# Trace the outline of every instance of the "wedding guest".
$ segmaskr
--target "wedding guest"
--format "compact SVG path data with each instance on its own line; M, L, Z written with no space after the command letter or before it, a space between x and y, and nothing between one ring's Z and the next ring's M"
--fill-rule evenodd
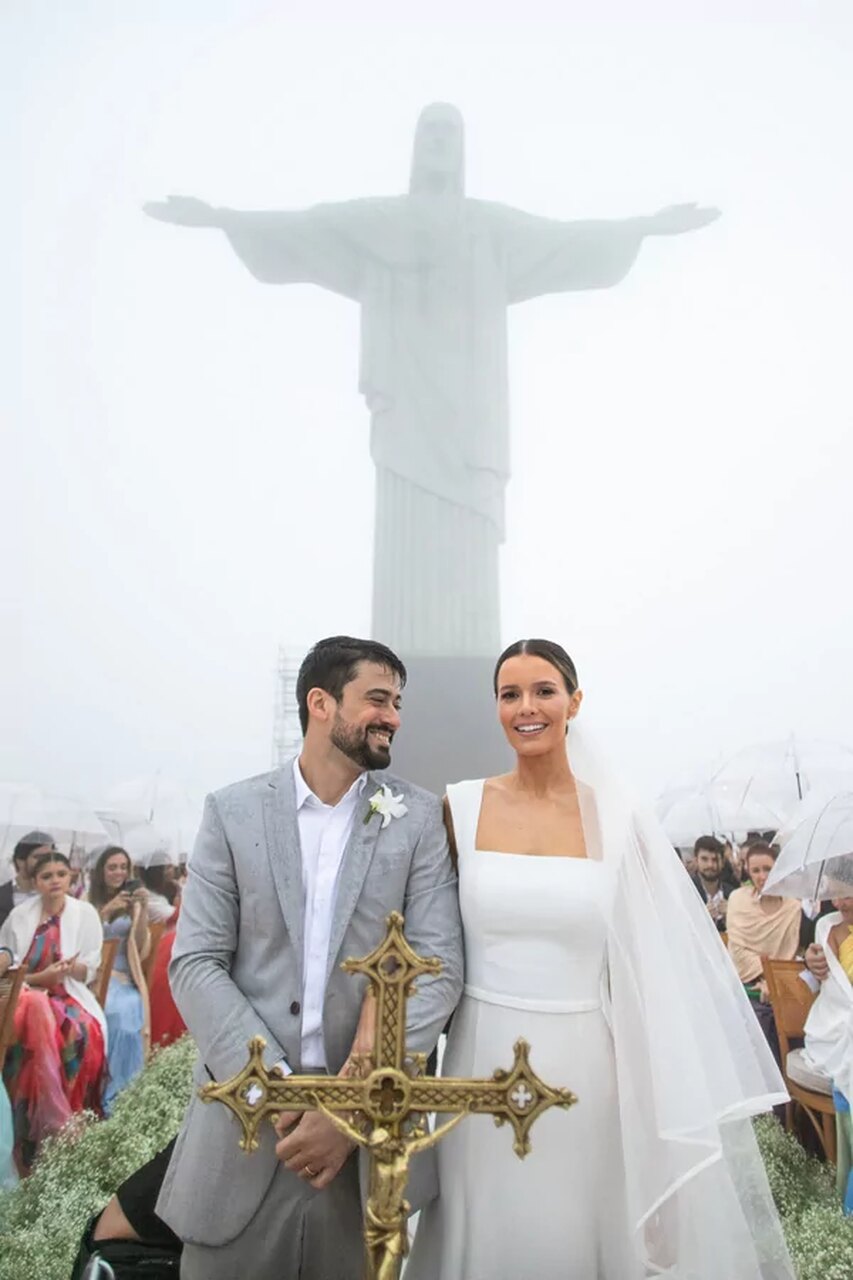
M141 866L137 868L144 885L148 892L147 910L150 923L165 923L171 927L177 922L180 897L179 887L175 880L175 867L168 862L156 865Z
M722 881L732 889L739 887L742 879L742 870L736 847L731 840L727 839L722 844L723 852Z
M105 939L117 938L120 942L114 961L105 1007L109 1040L108 1069L109 1078L104 1097L104 1110L109 1113L116 1095L143 1069L150 1028L148 994L142 968L150 943L148 924L148 892L138 879L133 879L130 855L121 847L109 846L100 854L92 872L89 899L100 915Z
M723 880L724 852L722 843L713 836L700 836L694 844L694 853L696 872L691 878L719 932L725 932L728 899L734 887Z
M809 1065L832 1080L838 1134L837 1185L847 1214L853 1214L853 1126L850 1103L853 1098L853 897L833 899L834 913L820 918L817 927L817 944L826 960L828 974L806 1019L804 1055Z
M171 1043L185 1033L186 1028L174 1002L168 976L168 967L174 943L175 929L180 911L181 892L176 879L176 869L165 849L156 849L149 856L149 864L136 867L148 891L148 915L150 924L165 924L165 929L161 937L152 963L148 986L150 1002L151 1032L151 1044L160 1047Z
M71 878L69 860L54 850L40 855L35 864L32 877L38 895L19 904L0 928L0 944L29 965L27 984L20 994L15 1015L14 1039L5 1058L4 1077L13 1110L18 1171L28 1173L42 1138L61 1129L72 1114L85 1108L100 1111L105 1064L106 1028L105 1016L88 984L94 980L100 962L103 932L96 908L67 895Z
M32 882L32 872L37 858L55 847L53 838L50 834L40 831L31 831L21 838L16 845L13 852L14 879L0 886L0 927L16 905L17 906L37 894Z
M176 934L174 926L166 931L162 937L155 956L150 981L151 1043L155 1046L163 1047L181 1038L186 1032L186 1025L178 1010L173 997L168 974Z
M155 1207L175 1144L174 1138L165 1148L127 1178L101 1212L89 1221L82 1239L71 1280L91 1280L99 1262L103 1268L112 1267L116 1280L126 1275L150 1274L153 1280L160 1276L176 1276L183 1243L158 1216Z
M798 952L802 913L799 900L774 896L762 896L762 892L778 855L778 850L763 841L755 841L750 845L745 862L745 870L749 883L732 892L728 900L727 915L728 949L739 976L753 1004L753 1008L775 1057L779 1062L779 1045L766 983L763 976L762 958L792 960Z
M691 878L695 876L696 872L696 859L694 851L688 847L679 851L679 855L686 871Z
M11 1106L5 1085L0 1079L0 1192L14 1186L18 1181L13 1159L14 1133Z
M14 1134L11 1106L5 1086L0 1079L0 1191L12 1187L17 1181L13 1158ZM11 949L0 947L0 980L3 979L14 959Z

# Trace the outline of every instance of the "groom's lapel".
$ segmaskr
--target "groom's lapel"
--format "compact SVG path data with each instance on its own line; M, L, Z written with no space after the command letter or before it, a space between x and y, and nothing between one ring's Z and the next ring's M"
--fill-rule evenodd
M371 774L367 772L356 810L352 828L343 856L331 929L326 976L327 982L358 900L381 827L381 815L372 815L366 824L365 817L369 810L369 802L378 785Z
M265 801L265 821L267 836L267 850L271 871L277 894L295 956L301 985L303 965L304 910L301 849L296 810L296 794L291 761L284 766L274 774L269 784L270 789Z

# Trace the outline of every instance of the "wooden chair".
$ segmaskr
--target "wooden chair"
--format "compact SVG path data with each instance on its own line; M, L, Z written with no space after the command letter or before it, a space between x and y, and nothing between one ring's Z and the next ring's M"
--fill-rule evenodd
M120 939L116 938L103 940L101 955L101 960L96 977L91 987L101 1007L105 1007L110 980Z
M29 966L25 963L7 971L0 980L0 1074L3 1068L7 1051L14 1038L14 1021L16 1008L23 983Z
M831 1093L805 1087L789 1074L789 1065L795 1066L802 1051L790 1048L790 1039L803 1038L805 1022L815 996L800 976L806 966L799 960L778 960L763 956L762 960L763 970L768 989L780 1046L785 1083L792 1101L786 1109L786 1128L791 1131L793 1124L793 1103L801 1106L811 1122L828 1162L836 1164L836 1135L835 1110Z
M166 928L166 921L156 922L148 925L149 939L149 948L145 959L142 963L142 970L147 987L150 989L151 978L159 945Z

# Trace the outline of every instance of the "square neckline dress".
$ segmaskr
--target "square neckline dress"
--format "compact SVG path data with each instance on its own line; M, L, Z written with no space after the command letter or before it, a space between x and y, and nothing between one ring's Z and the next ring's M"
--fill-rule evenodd
M464 992L450 1030L442 1071L447 1076L490 1077L496 1068L511 1066L514 1042L521 1036L531 1043L530 1065L549 1085L569 1087L580 1099L570 1110L548 1110L531 1128L531 1153L522 1161L513 1152L511 1131L486 1116L467 1116L437 1147L440 1195L422 1211L404 1280L641 1280L644 1272L628 1225L613 1043L607 1016L607 920L616 885L613 868L587 858L514 854L474 848L485 780L451 784L447 790L457 841L459 886L466 964Z

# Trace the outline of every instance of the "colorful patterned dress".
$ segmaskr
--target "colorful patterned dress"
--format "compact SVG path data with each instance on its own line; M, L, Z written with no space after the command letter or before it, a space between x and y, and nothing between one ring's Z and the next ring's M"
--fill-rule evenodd
M73 1113L89 1108L100 1113L105 1063L104 1037L98 1020L70 996L61 984L50 989L22 988L16 1009L14 1042L9 1047L3 1073L13 1112L16 1159L21 1172L29 1171L42 1138L60 1130ZM26 957L30 973L39 973L61 959L60 916L52 916L37 927Z

